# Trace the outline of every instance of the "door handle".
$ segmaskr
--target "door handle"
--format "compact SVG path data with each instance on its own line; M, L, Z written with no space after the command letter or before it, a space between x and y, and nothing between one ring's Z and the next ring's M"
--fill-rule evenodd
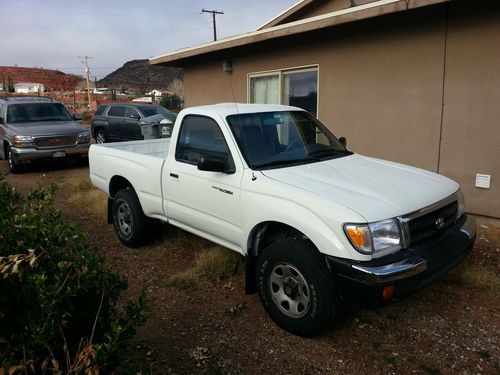
M172 173L170 173L170 177L177 179L180 177L176 174Z

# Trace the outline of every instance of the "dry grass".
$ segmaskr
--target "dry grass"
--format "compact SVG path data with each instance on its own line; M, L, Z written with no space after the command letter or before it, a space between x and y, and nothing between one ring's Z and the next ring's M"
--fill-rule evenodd
M217 281L240 273L243 269L244 265L244 261L242 256L233 251L218 246L209 249L201 253L197 258L195 264L191 269L171 275L166 281L166 285L172 287L188 287L193 285L201 278L212 281Z
M107 209L107 198L106 194L95 188L88 179L82 179L63 185L61 189L63 193L67 196L68 203L73 207L88 214L98 217L102 217L106 215Z
M447 276L448 279L459 284L464 287L474 288L484 290L490 292L494 295L500 296L500 277L499 277L484 269L477 267L471 267L467 268L463 267L459 267L459 268L450 272Z

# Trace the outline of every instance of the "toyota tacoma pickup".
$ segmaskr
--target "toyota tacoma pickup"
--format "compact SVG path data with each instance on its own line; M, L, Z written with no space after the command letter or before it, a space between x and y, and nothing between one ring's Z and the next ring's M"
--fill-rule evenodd
M304 110L287 106L230 103L189 108L181 111L174 125L171 138L90 146L89 158L91 182L109 195L108 218L122 244L135 248L147 240L151 220L166 222L233 250L246 257L246 293L258 292L266 312L281 327L302 336L314 335L334 319L336 308L340 303L353 302L372 308L398 300L443 274L464 259L473 247L476 235L474 218L464 213L464 200L458 184L443 176L420 169L356 154L345 147L345 139L337 139L325 126Z

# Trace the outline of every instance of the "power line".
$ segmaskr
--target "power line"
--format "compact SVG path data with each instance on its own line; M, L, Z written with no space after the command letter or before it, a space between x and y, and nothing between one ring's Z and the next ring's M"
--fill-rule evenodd
M63 10L38 8L16 5L9 3L3 3L2 6L26 10L30 10L40 12L66 14L86 15L95 16L100 16L123 17L135 17L133 18L142 17L165 17L165 15L157 13L147 14L125 14L111 13L89 12L78 12L67 9ZM180 15L195 14L192 12L188 12L190 13L185 13L177 14L175 15Z

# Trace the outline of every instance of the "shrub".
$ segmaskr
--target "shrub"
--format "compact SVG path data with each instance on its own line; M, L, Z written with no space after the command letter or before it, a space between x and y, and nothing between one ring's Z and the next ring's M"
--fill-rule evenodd
M72 224L65 222L61 212L52 207L56 187L52 186L48 189L39 188L23 197L0 176L0 360L0 373L50 373L97 374L101 372L110 372L118 367L118 355L135 332L133 328L143 320L142 313L144 301L142 295L137 303L128 302L122 309L117 306L118 299L127 286L126 280L104 267L104 260L90 248L83 233Z

